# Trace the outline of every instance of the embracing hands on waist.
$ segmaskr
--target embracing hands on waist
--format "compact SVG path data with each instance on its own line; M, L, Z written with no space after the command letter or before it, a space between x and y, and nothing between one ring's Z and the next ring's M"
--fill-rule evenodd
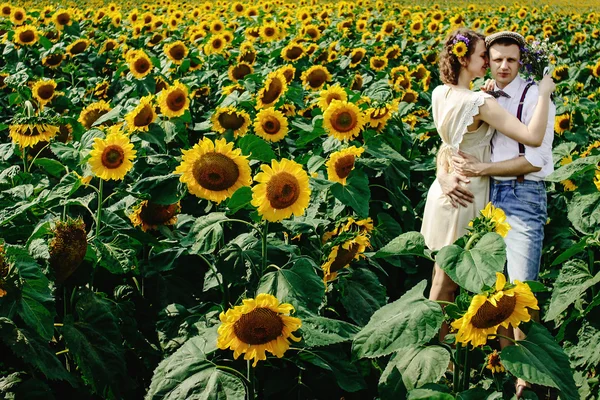
M481 176L481 171L483 164L475 157L467 153L465 153L459 150L457 155L452 155L452 164L455 171L460 175L467 177Z
M474 197L471 191L460 183L468 184L471 181L465 176L459 174L455 171L451 173L442 170L438 172L437 177L438 183L439 183L443 193L447 196L450 202L454 208L458 208L458 205L465 207L474 201Z

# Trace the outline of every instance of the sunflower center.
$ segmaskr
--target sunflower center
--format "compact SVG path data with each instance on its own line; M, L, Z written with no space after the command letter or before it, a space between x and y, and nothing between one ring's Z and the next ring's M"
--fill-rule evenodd
M70 53L73 54L78 54L84 52L87 47L87 43L84 41L79 41L72 47Z
M220 39L215 39L212 43L212 47L217 50L221 48L223 44L222 40Z
M279 121L275 118L271 118L269 119L263 123L263 127L264 131L268 134L274 134L278 133L280 129L280 125Z
M134 64L134 68L136 72L142 74L146 72L150 69L150 62L145 58L139 58L135 60Z
M2 14L5 15L10 15L11 11L10 7L8 6L6 6L2 8Z
M240 174L237 164L231 159L223 154L214 152L208 153L200 157L194 164L192 173L199 185L206 189L214 191L220 191L225 190L233 186L238 179Z
M290 69L286 69L282 72L287 82L288 83L289 83L293 80L294 76L294 70Z
M309 76L307 78L309 85L314 88L320 87L326 80L327 78L325 71L321 70L316 70L311 72Z
M177 204L164 205L156 204L149 202L143 206L140 212L140 218L146 223L150 225L158 225L163 224L171 219L176 213L178 208Z
M149 125L153 120L152 106L150 105L145 105L140 111L134 118L134 125L138 127L145 126Z
M183 45L179 44L170 49L170 53L171 57L178 61L183 59L185 55L185 48Z
M116 45L115 42L111 41L107 41L105 45L105 49L106 51L110 51L114 49Z
M222 127L226 129L230 129L234 130L240 129L243 125L245 121L244 116L239 115L235 112L225 112L218 115L218 120Z
M349 249L345 249L340 246L337 255L335 259L332 263L330 269L330 274L338 271L349 265L351 261L355 258L359 250L360 246L358 243L353 243Z
M168 94L166 102L170 110L175 111L180 111L185 105L186 96L184 92L178 89Z
M471 322L473 326L479 329L485 329L490 328L499 324L506 320L511 315L515 308L517 300L515 296L510 296L504 295L497 303L497 307L495 307L487 300L478 310L474 317L472 318Z
M350 173L354 167L355 160L355 156L351 154L341 157L335 164L335 170L338 177L342 179L346 178Z
M364 53L362 52L356 52L351 58L351 62L355 64L356 63L360 62L364 56Z
M245 64L239 64L233 68L232 73L233 77L237 80L243 79L245 76L251 73L251 70L249 66Z
M243 342L252 345L258 345L265 344L278 338L283 332L284 324L280 316L275 312L267 308L257 308L247 314L243 314L233 327L234 332L237 338Z
M565 118L560 121L560 125L561 129L565 130L569 128L570 123L569 119Z
M283 84L279 78L272 79L268 88L264 93L262 100L264 104L270 104L277 100L282 92L283 88Z
M385 61L383 60L377 59L373 61L373 63L374 67L379 68L383 67L385 65Z
M14 19L18 21L22 20L24 17L23 13L19 11L14 14Z
M286 55L289 59L294 60L300 57L303 53L303 51L301 47L297 46L294 46L292 47L286 51Z
M300 196L300 186L296 177L287 172L280 172L272 177L267 186L266 196L273 208L278 209L284 209L294 204Z
M332 124L335 129L340 132L347 132L352 130L357 124L357 120L354 114L349 111L343 111L333 118Z
M269 37L274 36L275 32L275 30L273 28L269 27L267 27L264 32L265 34L265 36Z
M415 97L414 94L410 93L406 92L402 98L402 101L409 103L413 103L415 101Z
M124 151L120 146L114 145L110 145L105 148L102 155L101 160L104 167L111 169L117 168L122 165L125 159Z
M54 94L54 87L49 84L45 84L47 85L43 85L38 88L37 95L43 100L48 100L52 98Z
M153 35L149 42L153 45L155 45L159 43L163 38L164 37L160 34L156 34L154 35ZM172 53L173 49L171 49L171 55L173 55Z
M33 32L34 31L29 29L24 31L19 34L19 40L23 43L29 43L34 41L35 39L35 33Z
M57 16L57 22L61 25L66 25L69 23L70 19L70 15L67 13L62 13Z

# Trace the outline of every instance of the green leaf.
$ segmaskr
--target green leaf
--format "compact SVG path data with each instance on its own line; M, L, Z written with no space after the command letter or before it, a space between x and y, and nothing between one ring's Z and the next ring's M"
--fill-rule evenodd
M356 392L360 390L366 389L367 386L362 375L357 369L354 363L349 361L346 354L341 348L335 346L324 349L320 349L308 352L300 352L299 357L303 360L332 372L339 387L348 392Z
M502 363L511 374L528 382L558 388L560 392L561 399L568 400L575 400L580 398L574 380L568 357L547 330L539 324L532 323L527 335L526 339L518 341L516 345L505 347L502 352Z
M59 161L47 158L38 158L32 163L40 167L48 173L53 176L58 178L62 175L65 170L65 168Z
M341 343L351 340L360 329L359 327L343 321L318 316L302 317L302 337L306 346L311 348L315 347L324 346Z
M395 366L389 369L391 370L386 369L382 374L379 381L378 388L381 400L390 400L405 399L407 395L407 390L404 385L402 377L400 372Z
M270 163L272 159L276 159L277 158L270 145L266 141L259 137L254 135L246 135L238 141L238 147L242 150L242 154L249 156L250 159L254 160L258 160L266 163Z
M374 257L379 258L383 258L400 255L405 255L420 256L431 259L430 254L431 252L426 247L423 235L418 232L406 232L393 239L386 245L375 253Z
M98 126L108 121L118 118L123 107L118 105L113 108L113 109L99 117L92 125L93 127Z
M236 400L244 399L246 395L244 383L236 376L220 370L215 364L206 360L204 350L205 343L197 338L191 338L173 354L161 362L154 372L150 387L144 399L149 400L212 399Z
M337 182L331 186L331 193L345 205L352 207L357 214L362 218L365 218L369 216L369 205L371 194L369 187L369 181L366 173L359 169L355 169L350 174L344 186Z
M443 314L441 308L436 302L427 299L422 295L427 283L424 279L412 289L407 292L399 299L381 308L372 316L370 321L354 338L352 349L357 358L367 357L371 358L390 354L404 347L425 344L436 335L440 328L443 320Z
M502 392L490 392L490 390L485 390L480 387L476 387L462 392L457 395L457 400L479 400L483 399L487 400L498 399L502 399ZM524 397L525 400L528 397Z
M382 375L390 375L395 368L400 372L405 387L409 390L420 387L428 383L436 383L444 374L450 361L450 353L444 348L440 346L418 346L414 345L397 350L392 357Z
M54 200L63 200L67 199L81 187L81 181L73 174L66 174L60 181L57 185L53 187L49 194L48 194L44 200L45 203L48 203Z
M586 370L599 364L600 362L600 346L597 345L600 343L600 330L584 319L583 323L576 336L578 341L576 345L572 346L565 346L565 351L568 355L574 367L582 367Z
M496 233L486 233L473 248L466 250L457 245L446 246L441 249L435 259L438 264L448 275L452 280L462 287L473 293L479 293L484 286L494 286L496 279L496 272L503 272L506 259L505 243L502 237Z
M134 240L123 234L119 234L111 243L103 243L100 238L95 238L91 244L96 248L99 264L113 274L125 274L136 270L138 262L136 256L136 251L131 247L130 242Z
M415 389L410 391L408 395L407 400L455 400L455 397L448 393L433 390L429 389Z
M290 303L298 309L302 309L314 312L317 312L323 302L325 293L325 287L322 280L317 274L312 264L308 259L300 258L294 262L291 268L287 269L279 269L276 271L265 274L261 279L256 293L269 293L275 296L282 302Z
M185 188L183 183L179 181L179 176L171 174L172 175L156 176L151 176L140 180L135 183L131 190L138 197L151 200L154 204L168 205L176 203L185 195Z
M561 269L558 277L554 284L554 287L548 310L544 317L544 321L550 321L556 318L572 304L576 301L591 287L600 281L600 272L594 278L590 273L587 264L580 260L569 260Z
M385 288L373 272L364 268L355 268L350 276L340 280L340 291L342 294L341 301L349 317L358 324L362 326L366 325L373 314L386 303L386 293Z
M111 390L115 396L118 392L118 383L122 378L127 376L127 372L121 335L118 326L117 318L112 313L109 301L101 298L92 292L86 290L79 294L75 307L78 318L75 322L73 315L66 315L62 331L66 344L74 358L80 371L95 393L102 395Z
M243 186L234 192L232 196L228 199L227 204L228 210L229 208L228 214L234 214L238 211L250 205L252 198L252 189L248 186Z
M552 262L551 266L559 265L563 263L571 258L575 255L586 250L588 245L588 240L592 238L589 236L587 236L582 238L579 242L574 245L570 247L562 253Z
M573 178L578 175L585 173L586 171L595 169L597 164L600 162L600 155L598 156L593 156L589 157L579 158L570 163L559 168L545 178L546 181L553 182L558 182Z
M0 317L0 339L15 355L34 367L44 374L50 380L67 380L71 385L75 385L75 380L71 374L65 369L62 363L48 345L27 330L18 328L9 318Z
M594 234L600 227L600 192L584 195L575 195L572 200L568 204L568 217L575 229L584 234Z
M223 229L221 224L228 219L224 213L213 212L205 216L198 217L190 229L187 237L182 240L181 247L186 247L190 246L189 253L192 254L208 254L214 252L217 248L219 242L223 236Z

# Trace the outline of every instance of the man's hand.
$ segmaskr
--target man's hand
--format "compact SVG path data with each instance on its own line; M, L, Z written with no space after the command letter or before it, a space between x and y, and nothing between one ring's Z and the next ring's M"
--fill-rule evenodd
M448 198L454 208L457 208L459 203L462 207L467 207L468 203L472 203L474 200L474 196L468 189L461 185L461 182L466 183L470 183L469 179L464 176L460 175L455 172L453 173L449 173L442 171L437 174L437 178L443 192Z
M483 168L483 164L478 159L471 155L463 152L459 150L458 155L453 155L452 160L453 167L457 173L466 177L480 176Z

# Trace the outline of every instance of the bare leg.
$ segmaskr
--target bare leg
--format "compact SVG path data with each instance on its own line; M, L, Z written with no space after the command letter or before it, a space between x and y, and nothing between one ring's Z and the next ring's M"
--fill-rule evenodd
M431 288L429 298L431 300L439 300L453 302L455 298L455 293L459 286L436 264L434 264L434 268ZM439 336L440 342L443 341L449 330L449 326L445 323L443 323ZM442 304L442 308L446 307Z

